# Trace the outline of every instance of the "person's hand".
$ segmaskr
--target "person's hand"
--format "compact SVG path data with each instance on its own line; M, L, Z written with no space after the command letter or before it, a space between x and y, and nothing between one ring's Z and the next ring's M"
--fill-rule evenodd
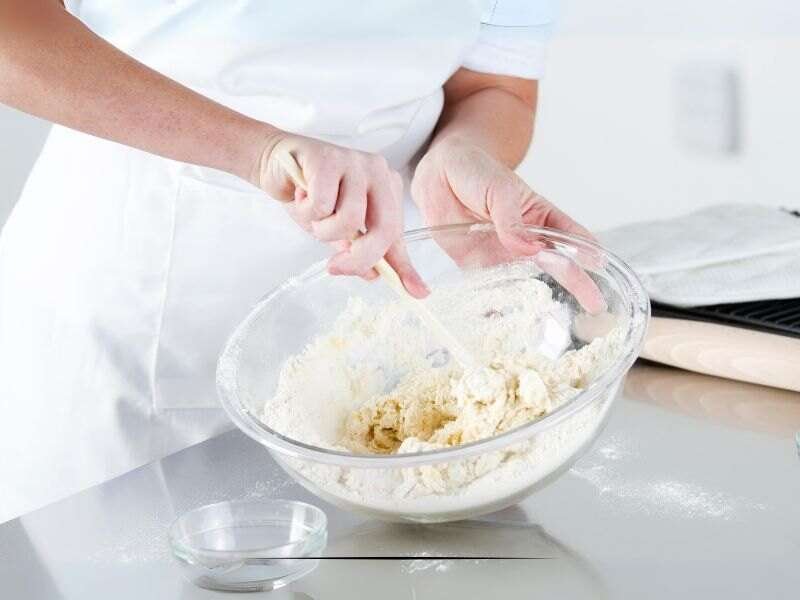
M441 234L436 239L459 265L489 265L507 261L522 255L532 256L539 267L552 276L590 313L602 312L607 306L595 283L578 264L550 250L540 237L527 231L524 226L529 225L558 229L589 239L594 239L588 231L531 189L511 170L478 147L458 139L436 142L418 164L411 187L412 196L422 212L427 224L431 226L473 222L492 222L495 226L497 235L458 237Z
M411 264L403 240L402 177L389 166L384 157L341 147L302 136L280 133L271 139L263 151L253 178L255 183L273 198L286 203L287 211L301 227L319 240L333 244L338 252L327 262L330 274L358 275L370 280L378 276L373 266L384 257L399 275L406 289L415 297L424 297L429 291ZM289 153L299 166L308 187L307 191L298 187L276 158L281 153Z

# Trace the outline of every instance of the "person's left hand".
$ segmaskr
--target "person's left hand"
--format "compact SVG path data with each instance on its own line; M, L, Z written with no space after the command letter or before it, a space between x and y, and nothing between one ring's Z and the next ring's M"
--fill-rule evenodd
M533 256L538 266L553 277L574 296L587 312L596 313L606 310L605 302L596 284L578 264L557 253L548 251L540 236L528 232L525 227L530 225L558 229L592 240L593 236L583 227L531 189L510 169L476 146L459 139L436 142L418 164L411 186L412 197L420 209L427 224L431 226L473 222L492 222L498 235L473 237L471 242L443 234L436 237L439 243L459 265L471 264L488 265L507 261L522 255Z

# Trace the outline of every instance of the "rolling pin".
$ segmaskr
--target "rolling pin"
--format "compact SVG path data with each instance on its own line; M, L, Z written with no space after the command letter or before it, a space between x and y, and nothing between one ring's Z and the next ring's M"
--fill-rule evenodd
M769 333L728 325L693 320L663 317L652 317L641 357L656 362L710 375L800 392L800 338Z

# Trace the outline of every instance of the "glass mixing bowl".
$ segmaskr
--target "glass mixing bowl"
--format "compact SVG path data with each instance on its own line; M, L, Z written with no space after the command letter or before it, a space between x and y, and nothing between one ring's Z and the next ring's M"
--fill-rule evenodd
M588 448L599 433L626 374L640 351L649 317L649 303L643 287L630 268L616 256L589 240L547 229L528 227L526 235L545 249L535 257L515 258L506 254L492 225L481 224L419 229L404 235L411 259L432 289L468 278L469 274L499 265L523 262L531 276L546 283L561 307L566 341L559 353L584 346L614 326L620 328L621 343L606 367L576 396L543 417L490 438L445 449L404 454L354 454L293 439L269 427L261 419L265 401L273 397L284 361L302 352L316 337L329 331L353 295L360 297L369 305L398 301L389 287L378 282L368 283L355 277L329 277L322 261L290 280L260 301L232 334L218 363L217 382L221 403L233 422L249 436L266 447L288 474L313 493L335 505L391 521L438 522L474 517L510 506L557 478ZM607 312L590 316L560 282L578 267L591 277L605 301ZM456 336L465 335L444 313L439 316ZM371 352L365 352L359 360L370 360ZM399 330L409 324L398 322Z

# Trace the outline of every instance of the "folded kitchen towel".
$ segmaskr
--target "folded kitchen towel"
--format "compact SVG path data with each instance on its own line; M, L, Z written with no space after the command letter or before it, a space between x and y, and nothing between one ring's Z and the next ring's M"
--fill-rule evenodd
M667 304L683 307L800 297L800 212L755 205L725 204L703 209L675 219L637 223L617 228L597 235L602 243L629 263L640 277L653 300Z

